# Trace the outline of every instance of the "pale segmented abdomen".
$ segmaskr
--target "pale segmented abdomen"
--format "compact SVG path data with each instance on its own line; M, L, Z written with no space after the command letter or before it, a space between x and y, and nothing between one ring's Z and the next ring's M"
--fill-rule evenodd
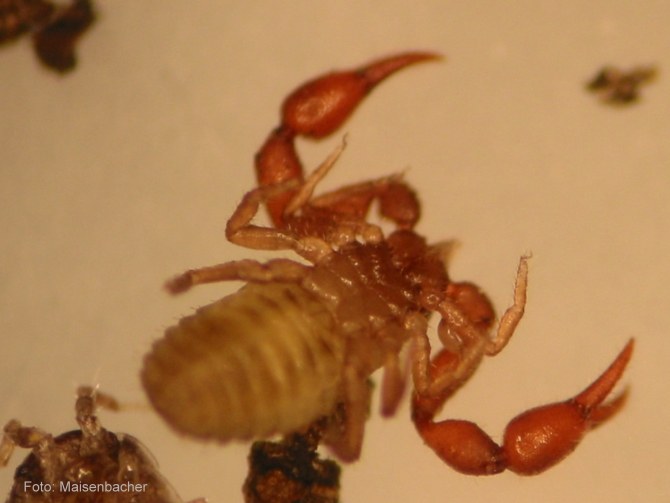
M166 331L165 337L157 341L145 359L141 377L148 397L158 412L176 429L185 434L224 441L235 438L242 439L292 432L331 411L338 398L343 362L344 342L331 315L319 300L299 285L273 283L269 284L249 284L234 294L201 308Z

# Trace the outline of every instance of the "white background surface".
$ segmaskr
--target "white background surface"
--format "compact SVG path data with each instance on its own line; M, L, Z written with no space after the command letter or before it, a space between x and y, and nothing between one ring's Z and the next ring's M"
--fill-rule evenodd
M670 10L664 1L464 2L240 2L164 0L97 2L99 21L80 43L78 70L63 79L40 68L26 40L0 50L0 422L14 417L56 433L72 429L75 386L90 382L130 403L145 401L137 378L142 356L165 328L196 307L237 289L234 284L203 287L175 300L159 289L165 278L184 269L244 257L271 258L227 244L223 235L225 221L244 192L253 186L252 156L276 122L279 102L298 83L330 69L355 66L379 56L409 49L430 49L446 54L446 63L421 65L398 75L379 87L343 130L349 133L349 147L324 189L410 168L407 177L422 197L425 213L418 230L433 240L457 237L463 244L453 260L452 276L478 282L501 309L509 302L518 255L533 251L527 314L511 345L498 357L487 362L444 413L474 419L498 439L508 419L524 408L568 397L596 377L631 336L638 338L635 357L623 381L632 385L631 401L620 416L590 436L572 457L540 477L521 478L509 473L489 478L466 477L449 470L421 442L409 420L407 403L393 420L370 419L361 461L343 470L343 502L529 501L657 502L670 500L668 476L670 437L667 380L670 353L669 272L670 95L667 72L670 67ZM247 445L201 445L175 436L149 409L100 414L108 429L130 432L145 441L184 500L206 495L212 503L241 501L240 487L246 472ZM658 81L644 89L641 103L623 110L603 106L583 90L583 83L606 62L625 66L655 62L662 70ZM339 140L337 136L315 145L299 144L307 166L315 166ZM21 451L0 475L0 494L6 494Z

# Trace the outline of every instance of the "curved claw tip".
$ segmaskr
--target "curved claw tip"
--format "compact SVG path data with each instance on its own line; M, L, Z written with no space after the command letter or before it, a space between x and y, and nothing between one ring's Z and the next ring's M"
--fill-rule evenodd
M413 51L394 55L384 58L376 60L363 66L359 71L363 74L369 90L380 82L393 73L403 68L412 64L423 62L441 60L445 59L441 54L427 51Z
M626 345L606 370L590 385L583 391L575 397L574 401L586 409L590 410L600 405L610 392L620 378L632 356L635 341L632 337Z
M602 404L594 408L589 416L589 429L594 429L607 421L621 410L626 404L630 393L630 389L628 386L613 398Z

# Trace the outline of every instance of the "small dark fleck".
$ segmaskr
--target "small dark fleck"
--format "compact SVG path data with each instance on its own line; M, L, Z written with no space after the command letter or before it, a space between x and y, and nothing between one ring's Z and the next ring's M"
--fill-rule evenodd
M639 99L640 87L647 84L656 78L658 72L655 66L641 66L635 67L627 71L611 66L604 66L586 85L587 90L598 94L602 102L613 105L627 105L635 102Z

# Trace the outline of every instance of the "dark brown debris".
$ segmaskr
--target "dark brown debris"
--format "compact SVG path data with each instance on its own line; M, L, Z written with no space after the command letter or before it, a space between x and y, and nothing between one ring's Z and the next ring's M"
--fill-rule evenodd
M331 460L322 460L316 451L321 437L320 427L316 425L303 434L294 434L279 442L262 441L256 442L252 445L249 457L249 472L242 489L246 503L337 503L339 499L339 486L340 468L337 463Z
M590 91L596 93L604 103L615 105L627 105L636 102L639 97L641 87L651 82L656 78L658 72L655 66L638 66L625 71L612 66L605 66L587 83L586 88Z
M76 65L75 46L82 34L86 32L95 19L95 14L90 0L74 0L68 5L62 5L46 0L0 0L0 43L6 43L15 40L28 33L32 34L33 47L40 61L49 68L60 73L71 71Z

